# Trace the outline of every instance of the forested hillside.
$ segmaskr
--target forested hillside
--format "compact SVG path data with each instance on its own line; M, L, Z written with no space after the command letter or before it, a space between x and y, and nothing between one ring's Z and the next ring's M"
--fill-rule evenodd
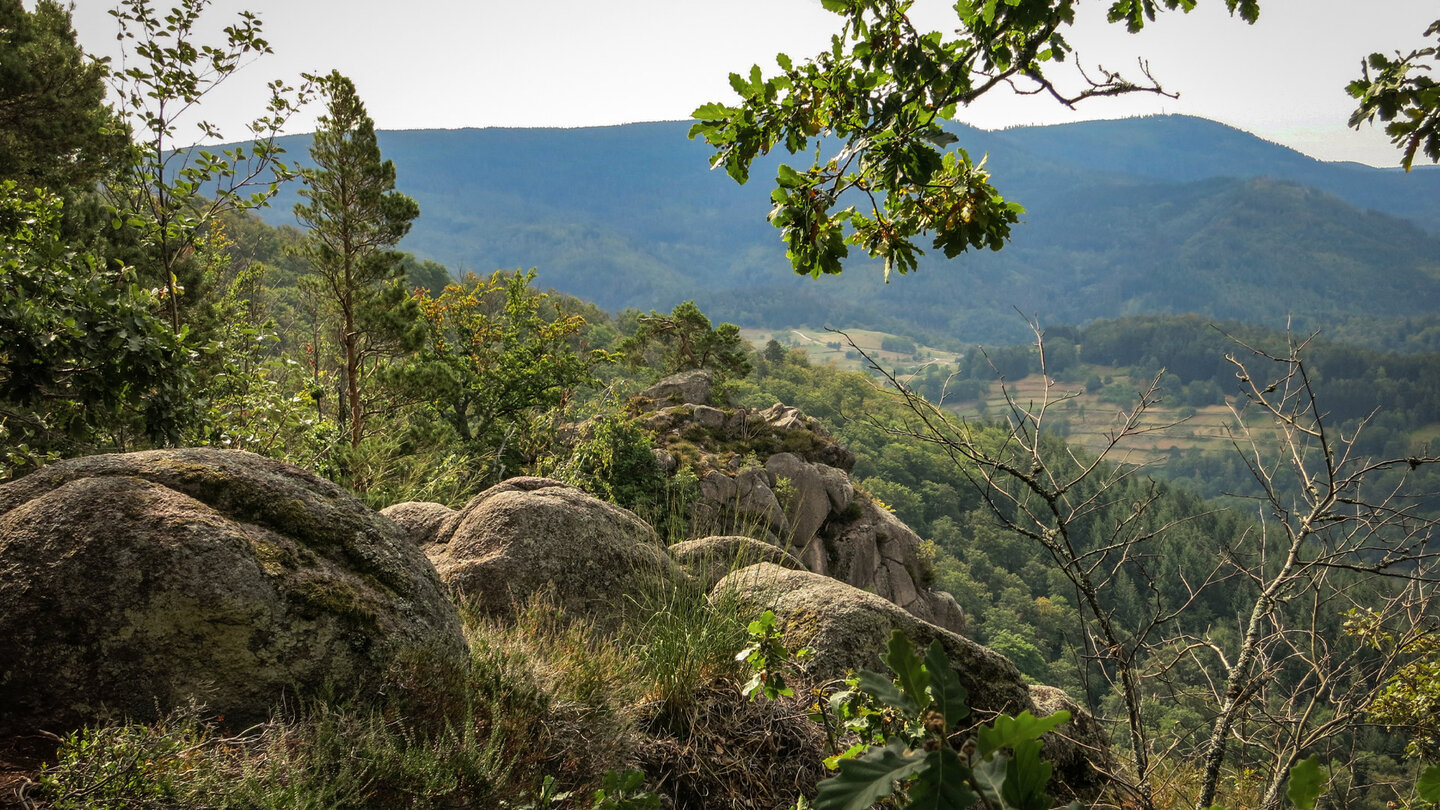
M718 171L706 171L704 148L685 139L686 123L662 123L567 130L475 130L381 133L381 145L399 168L400 185L428 212L405 242L406 249L454 268L487 272L497 268L538 267L542 283L614 310L626 307L667 309L688 298L701 297L716 316L749 326L864 326L990 343L1025 338L1013 308L1065 323L1130 314L1195 312L1211 318L1248 320L1280 329L1292 315L1298 329L1432 315L1440 298L1433 209L1440 196L1440 173L1421 169L1408 175L1360 166L1324 164L1212 122L1178 116L992 132L958 130L1026 213L1009 250L945 260L936 254L903 284L882 284L878 265L859 260L846 276L807 282L785 272L784 245L764 218L774 156L757 166L753 183L739 187ZM264 215L273 225L292 222L284 195ZM303 163L304 138L281 140Z

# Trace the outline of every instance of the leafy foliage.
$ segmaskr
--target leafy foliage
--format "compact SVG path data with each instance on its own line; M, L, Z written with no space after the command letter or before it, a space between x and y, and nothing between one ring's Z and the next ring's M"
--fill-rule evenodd
M770 700L794 696L794 690L786 684L786 673L797 661L809 655L811 651L807 647L792 652L783 644L783 637L776 624L775 614L770 610L766 610L755 620L748 624L749 644L736 655L736 660L744 663L752 669L753 675L742 688L741 693L752 700L761 695Z
M1403 55L1397 52L1393 58L1374 52L1362 64L1362 77L1350 83L1346 90L1360 102L1348 123L1357 129L1362 123L1373 123L1377 117L1385 124L1385 132L1402 151L1402 165L1408 173L1417 153L1422 153L1433 162L1440 161L1440 82L1427 73L1434 66L1423 61L1428 57L1431 62L1440 63L1440 48L1431 46ZM1435 20L1423 34L1440 38L1440 20Z
M1440 753L1440 640L1431 633L1407 633L1388 627L1385 615L1372 609L1362 610L1348 611L1344 630L1381 654L1401 656L1406 660L1385 682L1367 708L1368 715L1376 722L1404 731L1409 738L1405 750L1409 756L1432 762Z
M560 310L550 297L529 288L535 275L531 272L495 273L484 279L471 274L436 295L422 288L414 293L427 328L425 344L415 359L394 371L394 383L409 391L409 396L426 402L455 432L463 446L475 454L495 456L494 470L518 466L515 461L534 461L516 453L516 449L525 446L543 411L562 407L576 389L594 381L594 368L613 359L606 351L581 349L578 337L587 324L581 316Z
M1300 810L1312 810L1323 791L1329 778L1326 767L1324 768L1320 757L1312 756L1297 763L1290 769L1287 790L1287 797L1294 806Z
M671 485L653 454L653 437L627 416L612 407L602 407L601 411L583 427L583 434L564 457L542 461L540 471L633 510L642 511L660 499Z
M596 790L592 797L592 810L658 810L662 806L660 797L644 789L644 772L633 769L623 771L613 770L606 773L601 787Z
M893 794L899 807L961 810L977 803L1007 810L1047 810L1052 802L1044 791L1053 767L1039 758L1039 737L1070 718L1065 710L1040 720L1025 712L1016 718L1001 715L989 726L979 726L972 745L957 726L969 714L968 695L950 665L939 640L934 641L923 658L915 654L909 640L899 631L894 632L882 660L895 674L893 681L864 670L857 679L864 692L857 703L851 694L831 703L861 707L848 722L861 733L862 743L838 759L838 775L821 784L814 803L815 810L864 810Z
M649 367L657 377L688 370L711 369L722 379L744 377L750 372L749 348L741 336L738 326L724 322L716 328L692 300L676 306L670 314L663 314L653 311L648 315L636 315L636 329L619 345L632 367Z
M815 276L838 273L851 245L884 262L884 275L914 271L921 253L915 239L932 234L932 247L952 258L973 248L1001 249L1025 208L1004 199L989 181L984 159L976 162L966 150L942 151L958 140L942 123L995 88L1020 83L1069 105L1090 97L1161 90L1153 81L1140 85L1108 71L1099 82L1085 78L1086 87L1066 93L1046 73L1072 53L1065 30L1074 23L1076 0L962 0L953 5L959 25L953 36L916 29L909 15L913 0L825 0L823 6L843 19L829 50L799 64L783 53L776 57L781 73L768 79L756 65L747 76L730 74L731 86L742 99L738 107L714 102L695 109L691 138L701 136L717 150L710 165L721 166L739 183L747 182L754 159L779 145L795 155L820 142L810 166L803 170L779 165L770 220L782 233L794 271ZM1163 8L1191 10L1195 0L1115 0L1108 17L1137 32ZM1256 0L1226 0L1227 7L1252 23L1259 14ZM830 149L825 137L833 137L839 148Z
M1440 765L1431 765L1423 771L1417 780L1416 787L1416 794L1423 801L1433 804L1440 803Z
M280 183L294 176L276 140L287 120L304 104L308 94L277 80L268 84L270 95L265 112L249 125L255 141L216 152L194 146L179 134L180 121L248 60L271 52L259 19L249 11L241 12L236 23L225 28L223 45L199 42L202 15L212 0L179 0L179 5L162 14L147 0L125 0L109 13L119 22L119 41L138 58L126 61L111 81L119 101L117 112L134 141L124 174L108 188L117 209L113 225L138 228L155 264L140 268L152 274L164 288L173 331L181 330L180 295L185 292L197 300L199 276L182 277L189 259L209 235L209 228L224 212L261 207L276 194ZM199 140L219 140L223 134L207 120L195 122Z
M70 251L60 240L61 201L49 193L23 193L9 180L0 183L0 449L0 468L6 475L35 466L53 457L126 446L147 439L159 442L179 435L181 428L197 416L187 346L151 313L156 297L138 285L131 269L109 270L94 254Z

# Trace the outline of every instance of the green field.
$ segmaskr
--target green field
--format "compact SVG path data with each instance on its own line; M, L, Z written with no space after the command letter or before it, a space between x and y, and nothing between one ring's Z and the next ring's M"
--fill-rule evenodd
M843 369L861 371L866 370L866 363L847 342L847 337L859 348L885 367L903 366L910 367L932 363L952 365L961 357L957 353L916 344L916 351L904 353L882 350L882 344L886 338L910 339L883 332L857 329L840 332L799 327L790 329L741 329L742 336L758 349L762 349L772 338L788 348L802 349L812 361L830 364Z
M1086 366L1085 376L1109 377L1111 381L1102 392L1088 392L1082 383L1051 380L1048 393L1040 374L1005 383L1012 401L1034 412L1048 399L1046 421L1071 441L1093 451L1101 451L1138 401L1139 389L1150 381L1136 382L1121 370L1102 366ZM1116 459L1142 464L1163 459L1170 450L1200 449L1209 452L1234 452L1235 443L1248 444L1230 404L1191 408L1166 403L1163 392L1160 401L1146 409L1139 422L1144 432L1124 439ZM1006 396L999 383L992 383L985 399L945 404L947 409L959 416L1001 418L1008 411ZM1271 438L1269 431L1251 419L1256 441Z

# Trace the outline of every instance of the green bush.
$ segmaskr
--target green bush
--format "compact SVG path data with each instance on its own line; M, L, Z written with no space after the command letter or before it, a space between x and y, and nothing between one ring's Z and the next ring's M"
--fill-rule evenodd
M958 730L960 722L969 716L968 696L937 639L923 657L916 655L908 638L896 630L882 659L894 673L894 679L863 670L853 680L851 690L833 695L822 718L859 736L860 742L833 758L838 774L821 784L812 806L816 810L862 810L889 798L898 807L944 808L961 810L975 804L1003 810L1049 810L1053 802L1044 791L1053 767L1040 759L1040 736L1070 718L1064 710L1042 719L1023 712L1017 717L999 716L990 724L977 727L973 737Z

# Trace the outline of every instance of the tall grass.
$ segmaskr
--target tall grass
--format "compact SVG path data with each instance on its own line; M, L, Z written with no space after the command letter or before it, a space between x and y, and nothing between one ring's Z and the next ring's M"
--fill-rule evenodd
M739 671L734 656L745 640L745 621L729 605L712 605L701 588L685 581L672 587L654 587L634 597L625 622L612 633L602 633L584 619L566 615L546 599L537 600L504 624L462 610L472 657L457 686L426 691L417 674L428 667L423 658L396 668L377 703L313 702L277 712L267 723L241 731L228 730L201 706L186 707L150 724L115 724L79 730L62 738L56 762L45 770L26 797L37 807L108 810L164 808L252 810L524 807L548 787L583 796L600 785L606 773L632 766L647 734L635 718L684 715L697 693L727 685Z
M720 681L734 680L741 671L735 655L745 644L748 619L737 614L734 599L709 600L706 593L695 582L683 581L636 596L633 617L622 626L618 640L633 661L641 700L660 702L666 710L682 710L704 686Z
M43 772L31 797L35 805L67 810L147 810L151 808L191 808L225 810L329 810L333 808L441 808L458 806L452 800L464 796L478 807L493 798L509 773L492 740L477 739L474 726L458 726L424 736L377 711L354 711L317 704L303 718L277 719L235 734L227 734L197 706L184 707L149 725L127 724L84 729L62 737L57 763Z

